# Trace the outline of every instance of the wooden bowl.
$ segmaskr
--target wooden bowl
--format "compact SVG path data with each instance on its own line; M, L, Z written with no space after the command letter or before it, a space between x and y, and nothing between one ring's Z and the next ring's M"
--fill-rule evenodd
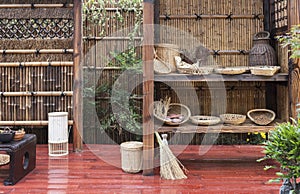
M269 124L275 119L276 115L272 110L264 109L254 109L247 112L247 115L251 121L252 121L258 125L267 125Z
M220 117L223 122L227 124L239 125L240 124L244 123L246 119L246 115L236 114L221 114Z
M212 116L196 115L195 116L191 116L190 119L193 124L200 125L204 125L206 126L211 125L215 125L219 123L221 121L219 117L213 116Z

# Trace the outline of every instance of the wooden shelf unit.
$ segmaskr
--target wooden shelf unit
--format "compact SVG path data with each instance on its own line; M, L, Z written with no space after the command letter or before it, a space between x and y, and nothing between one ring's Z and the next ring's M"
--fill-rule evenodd
M257 125L248 119L243 123L243 124L239 125L221 124L209 126L198 126L190 123L186 123L182 125L179 126L155 125L155 130L161 133L165 132L184 133L246 133L250 132L252 133L257 132L261 132L266 133L274 129L276 123L282 122L280 120L276 120L271 123L271 124L264 126Z
M172 74L168 74L164 75L156 74L154 77L154 81L162 81L160 82L167 81L244 81L242 82L249 81L257 81L276 82L284 82L288 81L288 73L279 73L272 76L259 76L248 73L235 75L224 75L218 74L200 75L182 74L178 74L174 73Z

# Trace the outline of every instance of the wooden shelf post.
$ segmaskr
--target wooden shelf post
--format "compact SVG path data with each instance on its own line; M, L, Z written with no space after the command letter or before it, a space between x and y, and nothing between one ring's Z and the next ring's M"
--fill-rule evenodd
M144 0L143 23L143 32L144 36L143 43L143 175L146 176L153 175L154 153L154 124L151 118L152 111L151 113L150 105L153 103L154 87L153 59L154 53L153 49L154 37L154 27L153 23L154 19L154 0Z
M81 67L82 45L82 1L80 0L74 0L74 38L73 43L74 51L73 55L74 65L73 69L74 73L74 80L73 103L73 115L74 119L73 130L73 150L77 152L81 151L82 149L82 139L81 134L83 134L83 129L82 108L82 72Z

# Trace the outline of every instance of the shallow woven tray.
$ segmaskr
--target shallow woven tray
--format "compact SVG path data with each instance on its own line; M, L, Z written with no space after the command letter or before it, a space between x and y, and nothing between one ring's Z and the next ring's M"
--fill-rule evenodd
M271 76L272 76L280 70L280 66L256 66L254 67L250 67L251 74L256 75Z
M162 116L157 115L155 109L156 109L156 105L157 103L161 103L160 101L156 101L155 103L154 101L154 109L153 113L155 117L156 118L161 121L165 124L174 126L179 125L180 125L187 122L189 119L191 115L190 109L185 105L177 103L170 103L168 113L168 115L173 114L178 114L183 115L183 120L180 122L176 123L172 122L165 118L160 117Z
M275 119L276 115L272 110L264 109L254 109L247 112L247 116L248 116L250 120L259 125L267 125L269 124Z
M215 125L219 123L221 121L219 117L213 116L212 116L196 115L195 116L191 116L190 119L193 124L200 125Z
M9 163L10 161L10 156L7 154L0 154L0 165L4 165Z
M233 75L245 73L249 68L244 66L241 66L237 67L223 67L215 68L214 71L215 73L222 74Z
M236 114L221 114L220 117L223 122L227 124L239 125L240 124L244 123L246 119L246 115Z

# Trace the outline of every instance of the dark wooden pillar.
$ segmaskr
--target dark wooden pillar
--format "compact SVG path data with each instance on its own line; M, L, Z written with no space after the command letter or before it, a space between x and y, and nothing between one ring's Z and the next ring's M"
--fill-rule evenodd
M82 149L82 139L81 134L83 134L83 130L82 107L82 69L81 65L82 47L82 1L80 0L74 0L74 9L73 7L74 15L74 30L73 47L74 51L73 56L73 60L74 64L73 69L73 81L74 79L73 90L73 150L76 151L81 151Z
M300 61L298 58L297 60L293 60L291 61L292 65L290 74L290 78L289 82L290 86L289 91L290 89L290 111L291 115L289 115L293 118L297 118L296 111L296 104L300 102ZM288 3L288 12L289 10L288 17L288 29L289 29L294 25L300 24L300 0L289 0Z
M154 83L153 62L154 50L153 52L154 34L154 25L153 27L154 19L154 0L144 0L143 15L143 75L143 175L147 176L149 175L153 175L154 161L154 124L151 116L152 112L150 108L153 102L154 88Z

